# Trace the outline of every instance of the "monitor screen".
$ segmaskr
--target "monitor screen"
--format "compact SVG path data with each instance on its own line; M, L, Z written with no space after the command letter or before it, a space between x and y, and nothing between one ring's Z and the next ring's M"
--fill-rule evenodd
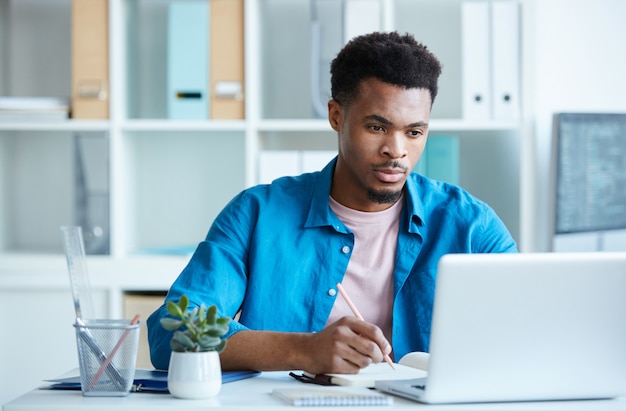
M554 234L560 234L621 229L626 228L626 114L604 113L559 113L554 115L553 126L553 179L555 212L554 217Z

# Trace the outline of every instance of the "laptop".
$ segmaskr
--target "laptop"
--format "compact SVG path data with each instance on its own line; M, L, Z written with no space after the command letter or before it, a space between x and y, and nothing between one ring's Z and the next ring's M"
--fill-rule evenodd
M427 403L498 402L611 398L626 395L626 253L596 253L455 254L443 256L438 267L431 335L428 375L424 380L376 381L376 388L384 392Z

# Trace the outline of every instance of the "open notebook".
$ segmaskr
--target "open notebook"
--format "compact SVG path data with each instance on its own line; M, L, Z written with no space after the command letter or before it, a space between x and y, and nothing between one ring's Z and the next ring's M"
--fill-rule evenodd
M395 370L390 367L385 361L377 364L372 364L367 367L362 369L356 374L348 374L332 373L315 375L305 372L303 374L313 380L323 384L331 384L343 386L361 387L374 388L376 380L405 380L409 379L422 378L426 376L426 371L403 364L394 364Z
M461 254L443 256L438 268L427 378L405 381L376 381L376 389L423 402L438 403L547 400L608 398L626 395L626 253L533 253L527 254Z

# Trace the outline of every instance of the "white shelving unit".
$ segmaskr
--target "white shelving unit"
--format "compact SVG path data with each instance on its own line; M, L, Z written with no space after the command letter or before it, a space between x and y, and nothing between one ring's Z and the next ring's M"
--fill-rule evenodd
M336 138L326 120L314 117L309 83L311 2L307 0L245 0L245 120L173 121L166 119L165 82L166 58L166 15L168 0L109 0L110 44L110 119L33 123L0 123L0 254L62 253L58 226L73 222L73 174L71 142L75 134L87 134L108 140L109 172L110 254L115 257L131 256L146 250L191 247L203 239L214 217L237 192L257 182L257 159L260 149L289 149L336 150ZM461 137L461 185L492 205L520 241L521 141L523 131L520 122L464 121L461 112L461 0L382 0L382 28L413 33L441 58L444 68L439 94L433 109L430 134L453 134ZM70 88L70 0L4 0L0 6L0 95L68 97Z
M110 48L110 118L106 120L72 120L52 122L0 122L0 289L7 309L19 305L36 315L44 315L46 336L63 329L63 337L51 340L52 357L46 351L34 358L30 349L17 353L18 347L5 345L9 370L27 361L40 363L38 376L30 372L14 381L3 381L0 400L6 400L67 369L67 363L76 359L71 326L72 315L59 226L74 222L74 178L73 143L76 135L94 137L107 143L100 154L109 161L108 170L99 170L109 181L110 256L88 258L101 306L113 318L122 315L121 305L125 292L165 291L186 262L187 256L153 256L154 250L192 248L203 238L216 215L237 192L258 182L257 157L261 150L336 150L336 137L325 119L315 117L309 85L311 0L245 0L245 120L173 121L166 119L166 12L169 0L109 0ZM445 134L460 136L461 185L493 206L520 242L522 225L521 201L524 185L523 122L464 121L461 110L461 5L464 0L382 0L382 28L414 33L442 60L444 70L431 118L430 135ZM69 97L71 80L71 0L1 0L0 5L0 96L39 97ZM16 333L31 334L32 328L16 320L9 325Z

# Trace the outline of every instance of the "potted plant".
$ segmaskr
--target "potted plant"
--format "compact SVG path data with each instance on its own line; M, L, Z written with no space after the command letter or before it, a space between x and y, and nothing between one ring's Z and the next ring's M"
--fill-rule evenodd
M172 351L169 365L168 378L168 388L171 394L180 398L205 398L212 397L218 394L221 388L221 368L219 353L224 350L227 340L222 338L229 330L230 317L218 317L215 304L207 308L203 304L188 311L189 301L187 296L183 295L177 304L169 300L166 305L167 312L173 317L166 317L161 319L161 326L169 331L174 331L170 344Z

